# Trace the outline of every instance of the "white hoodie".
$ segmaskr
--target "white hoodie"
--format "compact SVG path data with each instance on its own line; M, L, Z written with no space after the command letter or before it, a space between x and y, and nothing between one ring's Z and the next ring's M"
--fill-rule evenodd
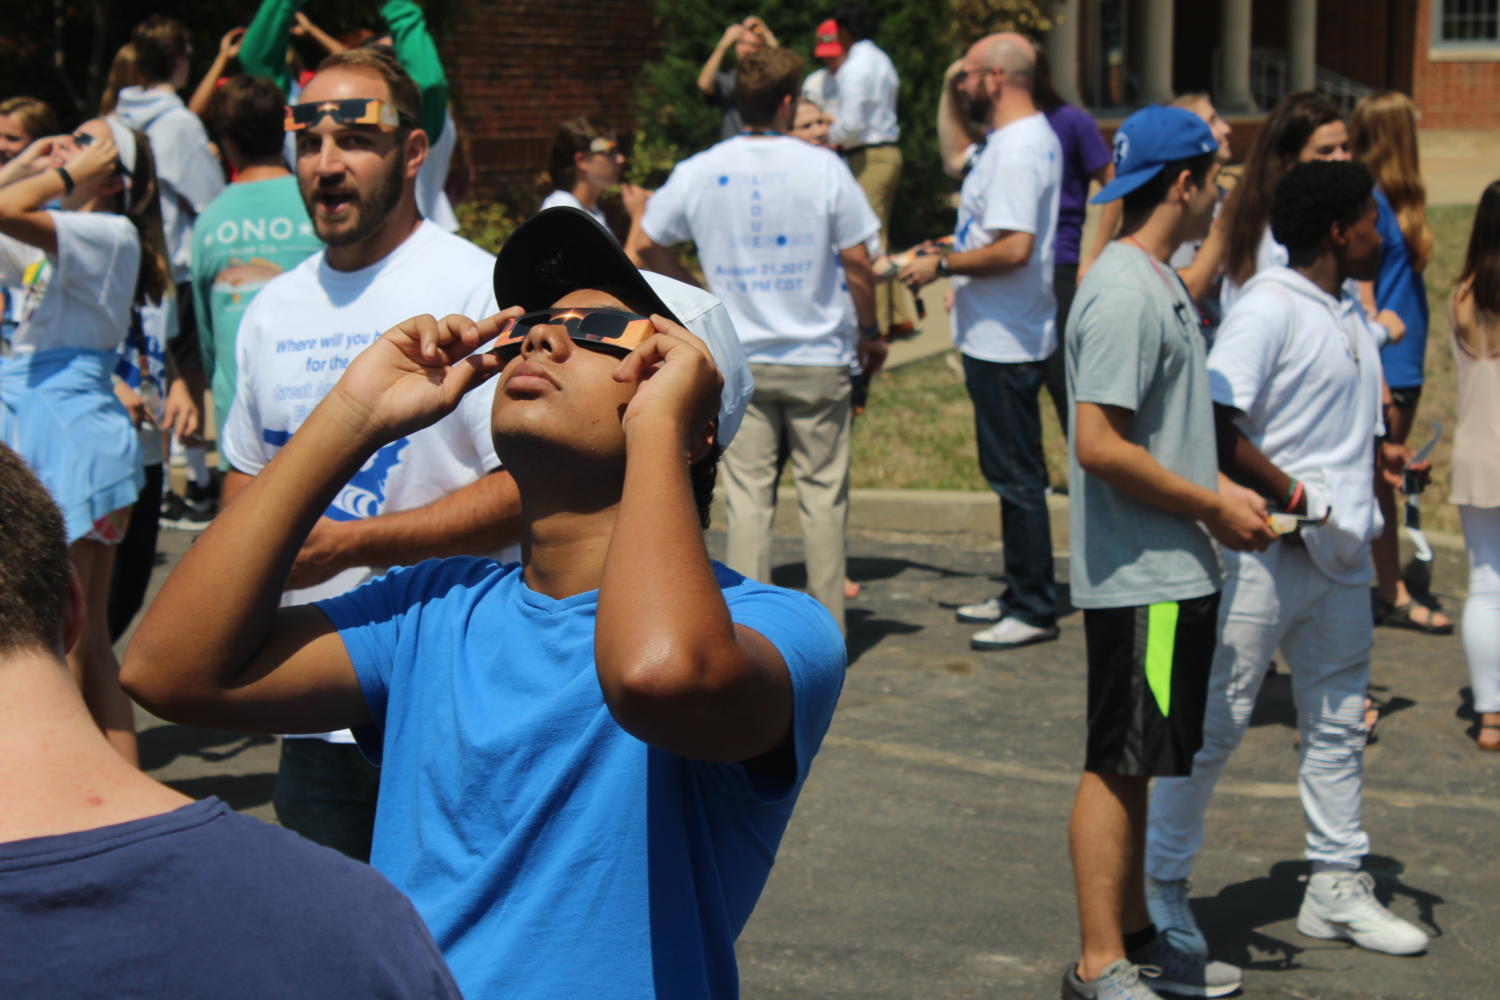
M166 89L134 87L121 89L115 114L127 126L145 133L150 144L161 189L161 210L165 238L174 284L191 280L191 228L194 220L225 188L224 172L210 147L206 130L198 117L188 110L176 93Z

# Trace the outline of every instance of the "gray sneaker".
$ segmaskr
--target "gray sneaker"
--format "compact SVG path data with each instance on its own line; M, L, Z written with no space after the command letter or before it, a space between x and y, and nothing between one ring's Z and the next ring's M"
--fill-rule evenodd
M1120 959L1109 965L1098 979L1085 981L1078 977L1076 964L1070 963L1064 974L1061 991L1061 1000L1160 1000L1159 995L1141 981L1142 970L1126 959Z
M1146 880L1146 899L1150 918L1159 933L1175 948L1187 954L1207 959L1209 951L1207 943L1196 923L1188 903L1189 883L1186 879L1158 880L1148 876Z
M955 609L955 620L962 623L977 623L981 624L999 622L1004 616L1005 608L999 597L995 596L979 603L961 606Z
M1237 991L1242 983L1241 969L1227 963L1209 960L1203 957L1189 954L1175 947L1159 933L1150 943L1126 957L1141 969L1141 977L1157 993L1181 996L1214 998L1226 996Z

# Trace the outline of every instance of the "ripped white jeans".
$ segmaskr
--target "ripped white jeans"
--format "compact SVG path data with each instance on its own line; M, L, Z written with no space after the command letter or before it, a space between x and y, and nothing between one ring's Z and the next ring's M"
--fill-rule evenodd
M1145 870L1154 878L1164 880L1187 878L1203 841L1205 815L1222 768L1246 730L1267 669L1278 648L1291 676L1300 736L1299 789L1307 827L1305 855L1310 860L1357 866L1370 847L1361 823L1364 744L1363 710L1373 633L1368 587L1335 583L1316 568L1304 548L1280 542L1263 553L1225 553L1226 575L1219 616L1219 639L1211 670L1202 749L1195 755L1191 777L1156 779L1151 796Z

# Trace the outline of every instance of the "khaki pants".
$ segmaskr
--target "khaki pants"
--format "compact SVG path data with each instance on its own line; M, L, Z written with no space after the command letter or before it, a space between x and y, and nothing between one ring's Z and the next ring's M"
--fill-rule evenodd
M846 161L881 223L881 247L890 250L889 237L890 219L903 162L899 147L891 145L861 149L849 155ZM898 282L889 281L876 284L876 318L882 332L889 332L893 325L914 322L914 309L910 291Z
M770 580L771 530L775 507L780 444L785 437L796 484L810 594L829 610L840 629L844 630L845 531L847 523L851 390L849 370L844 367L751 364L756 387L742 423L722 462L728 520L727 565L748 577L765 582Z

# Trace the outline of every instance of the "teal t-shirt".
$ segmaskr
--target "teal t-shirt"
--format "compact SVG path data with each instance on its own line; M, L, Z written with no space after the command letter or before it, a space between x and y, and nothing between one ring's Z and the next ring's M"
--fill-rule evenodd
M264 285L321 248L292 175L268 180L232 184L199 215L193 227L192 284L204 366L209 376L218 433L222 434L236 387L235 338L245 309Z

